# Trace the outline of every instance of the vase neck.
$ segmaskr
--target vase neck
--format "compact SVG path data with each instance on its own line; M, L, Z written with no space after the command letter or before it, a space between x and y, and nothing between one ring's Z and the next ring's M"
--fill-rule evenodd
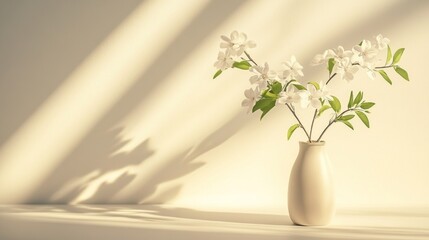
M321 150L324 149L325 143L326 142L301 142L303 141L299 142L299 147L300 151L307 151L311 149L317 150Z

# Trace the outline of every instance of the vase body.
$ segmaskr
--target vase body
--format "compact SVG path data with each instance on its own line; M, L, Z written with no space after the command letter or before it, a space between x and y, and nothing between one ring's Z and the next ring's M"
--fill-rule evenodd
M298 225L312 226L325 225L329 223L333 216L335 211L334 190L334 185L332 177L330 163L328 157L325 152L325 142L320 142L314 143L300 142L298 155L292 169L289 182L288 197L288 207L291 220Z

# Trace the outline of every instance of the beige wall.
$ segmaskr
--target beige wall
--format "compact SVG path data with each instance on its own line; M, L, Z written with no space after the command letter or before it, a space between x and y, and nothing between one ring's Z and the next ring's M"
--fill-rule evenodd
M169 203L187 207L216 208L265 208L285 209L289 173L298 149L297 140L305 140L300 132L288 143L285 138L287 129L294 121L285 109L276 109L261 122L258 115L247 115L240 106L244 89L248 87L248 73L228 71L216 80L210 79L215 70L212 66L217 54L220 35L236 29L247 33L259 46L251 52L258 62L269 61L274 67L294 54L304 66L304 74L308 79L326 78L326 72L309 64L315 53L340 45L350 48L363 38L369 38L379 33L389 37L393 48L406 47L402 61L412 80L408 83L393 75L393 87L380 78L373 81L361 73L353 83L332 82L334 93L346 99L348 90L364 90L366 97L377 103L370 117L371 130L356 121L354 133L344 126L335 126L326 134L327 149L332 161L336 182L337 202L339 207L429 206L429 143L427 139L429 116L427 109L429 82L425 73L429 38L428 27L429 1L422 1L192 1L38 1L0 1L0 203ZM319 122L316 131L324 125Z

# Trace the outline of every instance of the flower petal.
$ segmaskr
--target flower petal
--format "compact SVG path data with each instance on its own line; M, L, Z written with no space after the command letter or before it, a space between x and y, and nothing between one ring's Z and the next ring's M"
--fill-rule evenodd
M227 42L231 42L230 38L229 38L224 35L223 36L222 34L221 39Z
M322 105L319 99L315 98L312 98L311 101L311 106L317 109L320 109Z
M259 75L255 75L251 77L250 78L249 80L251 84L254 84L258 82L260 78L260 76Z

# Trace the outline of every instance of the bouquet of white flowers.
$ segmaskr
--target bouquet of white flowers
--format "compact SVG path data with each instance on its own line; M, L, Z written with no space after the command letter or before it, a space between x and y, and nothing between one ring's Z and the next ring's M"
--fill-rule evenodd
M351 91L347 107L342 109L342 105L338 98L329 93L328 85L332 79L337 76L341 79L348 81L352 81L356 72L360 70L366 71L369 78L374 79L378 74L391 85L392 81L384 69L393 68L404 80L409 80L407 71L398 65L405 48L397 49L393 55L389 45L390 40L380 35L376 36L374 41L364 40L350 50L345 50L341 45L333 49L329 49L315 56L312 62L313 65L326 65L329 75L326 81L307 81L303 79L303 67L294 56L283 64L283 71L275 71L271 70L268 63L258 65L248 52L250 48L256 47L255 42L247 40L247 34L234 31L229 36L221 36L222 41L220 46L223 50L219 52L217 60L214 65L218 70L213 78L217 77L225 70L233 68L249 71L253 74L249 80L253 87L244 91L245 98L241 105L247 107L249 112L262 111L261 119L275 106L286 106L298 122L289 128L286 138L290 139L294 131L299 128L305 132L309 142L320 142L324 134L332 124L340 122L353 129L353 125L349 121L357 115L366 126L370 126L368 118L369 110L375 103L363 99L363 92L359 91L356 95ZM333 116L318 138L312 139L313 126L315 119L327 110L333 110ZM309 132L302 122L295 110L296 105L306 108L315 109ZM385 64L381 66L376 66L377 56L383 52L387 52Z

